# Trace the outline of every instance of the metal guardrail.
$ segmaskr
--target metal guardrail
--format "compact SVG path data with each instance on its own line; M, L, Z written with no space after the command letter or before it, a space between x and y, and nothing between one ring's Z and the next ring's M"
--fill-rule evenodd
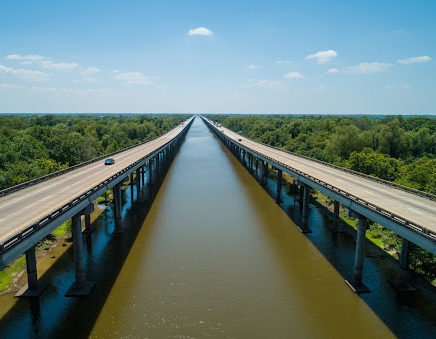
M303 177L347 198L354 202L367 208L395 222L400 224L417 233L428 238L436 243L436 233L420 225L409 220L384 209L378 206L358 197L330 184L283 163L271 157L261 153L228 137L215 126L203 118L206 121L208 125L212 127L216 134L226 138L236 145L247 149L251 152L259 155Z
M391 187L411 193L432 200L436 200L436 195L426 192L421 191L413 188L402 185L386 180L366 174L356 171L335 165L321 160L289 151L254 140L244 136L243 137L249 140L285 153L308 160L313 161L338 170L368 179Z
M68 211L100 189L121 176L132 168L143 161L152 154L157 152L171 144L177 142L186 135L186 133L192 123L192 119L175 138L167 142L158 149L153 151L142 157L136 161L90 189L79 196L74 198L64 205L30 226L22 230L10 238L0 245L0 255L24 239L28 237L62 214ZM142 145L142 144L133 146L136 147ZM130 147L123 150L134 148ZM151 139L154 140L159 137ZM97 161L95 158L93 162ZM150 140L146 142L152 141Z
M163 136L161 135L148 140L138 144L130 146L126 148L107 154L101 156L87 161L67 168L59 171L54 172L44 176L22 183L2 190L0 190L0 197L2 197L23 189L45 181L71 171L85 166L102 160L106 158L126 151L143 145L159 138ZM188 119L183 122L184 124ZM164 134L164 135L170 132L170 131Z

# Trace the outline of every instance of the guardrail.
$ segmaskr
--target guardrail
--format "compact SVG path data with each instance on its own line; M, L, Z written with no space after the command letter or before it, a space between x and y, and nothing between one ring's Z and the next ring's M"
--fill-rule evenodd
M138 144L130 146L121 150L117 151L107 154L101 156L79 164L75 165L59 171L54 172L44 176L22 183L2 190L0 190L0 197L2 197L23 189L45 181L71 171L82 167L102 160L106 158L126 151L143 145L159 138L163 136L161 135L148 140ZM190 119L188 118L185 122ZM163 135L168 133L168 132Z
M259 155L287 169L296 174L320 185L338 194L383 216L404 226L411 230L436 242L436 233L420 225L409 220L384 209L378 206L358 197L339 188L290 166L279 161L269 156L259 152L228 137L209 121L202 117L213 130L222 137L226 138L239 147L247 149L251 152Z
M174 143L180 140L180 138L184 137L193 120L191 120L175 138L167 142L158 149L153 151L142 157L136 161L90 189L89 190L74 198L58 209L26 228L22 230L8 239L0 245L0 254L1 254L42 228L50 222L74 207L100 189L127 172L132 168L154 154L165 148L170 144ZM126 148L131 150L132 147Z
M338 170L368 179L391 187L411 193L432 200L436 200L436 195L418 190L413 188L402 185L386 180L342 167L333 164L314 158L289 151L254 140L244 136L243 137L249 140L257 143L294 156L302 158L322 164ZM217 127L214 125L215 129Z

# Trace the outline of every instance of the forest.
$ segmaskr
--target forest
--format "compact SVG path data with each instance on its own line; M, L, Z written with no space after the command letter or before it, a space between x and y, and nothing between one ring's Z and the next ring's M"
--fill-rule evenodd
M314 158L430 193L436 194L436 117L411 117L395 116L372 117L366 116L287 116L273 115L265 116L208 115L209 118L236 132L254 140L293 152ZM401 248L401 237L376 223L370 222L367 236L378 246L398 259ZM410 267L427 278L436 285L436 256L412 244L410 255ZM313 191L313 197L321 204L328 207L334 201ZM356 227L357 220L353 220L342 213L341 218L352 227Z
M115 116L39 115L30 116L22 115L0 115L0 190L80 163L151 139L168 131L179 124L189 116L183 115L167 115L153 116L147 115L129 116L113 115Z
M247 137L282 149L311 157L353 170L434 194L436 194L436 118L415 116L411 117L395 116L376 117L362 116L355 117L347 116L246 116L210 115L209 118L219 122L224 126Z

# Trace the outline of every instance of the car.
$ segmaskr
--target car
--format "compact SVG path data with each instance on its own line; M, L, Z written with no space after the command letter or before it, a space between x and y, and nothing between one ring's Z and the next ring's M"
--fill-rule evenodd
M242 141L241 137L240 139L239 137L238 141Z
M113 158L109 158L105 160L104 164L107 165L111 165L115 164L115 160Z

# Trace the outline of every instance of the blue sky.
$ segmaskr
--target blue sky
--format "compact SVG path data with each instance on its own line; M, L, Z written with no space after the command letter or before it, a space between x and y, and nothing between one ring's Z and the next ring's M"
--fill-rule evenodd
M0 112L217 112L238 113L435 114L436 72L436 1L429 0L363 1L289 1L114 1L110 0L100 1L17 1L0 2Z

